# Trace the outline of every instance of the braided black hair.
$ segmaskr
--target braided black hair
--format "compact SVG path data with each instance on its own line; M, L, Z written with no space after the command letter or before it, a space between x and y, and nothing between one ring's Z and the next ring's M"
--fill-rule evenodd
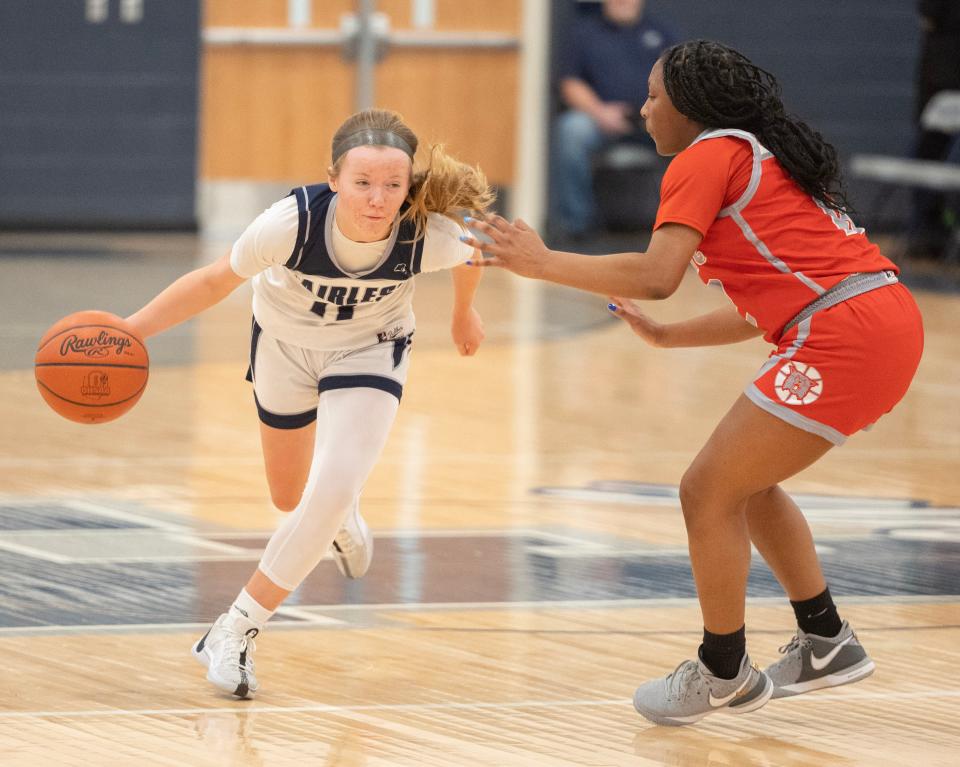
M828 207L843 213L851 213L851 205L847 200L836 150L819 133L797 118L787 115L782 102L780 85L772 74L753 64L747 57L735 50L714 41L696 40L674 45L662 54L664 84L671 101L680 113L709 128L734 128L751 132L770 150L793 179L803 190Z

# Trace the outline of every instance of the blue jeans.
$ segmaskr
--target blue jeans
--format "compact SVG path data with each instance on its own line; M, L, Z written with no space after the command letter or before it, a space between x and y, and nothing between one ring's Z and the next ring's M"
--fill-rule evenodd
M570 109L562 114L555 120L551 162L552 174L550 188L549 214L551 226L566 234L579 235L597 226L597 208L593 188L593 161L597 153L617 143L633 143L653 148L653 142L642 128L637 127L634 132L621 136L605 135L590 116L585 113Z
M596 208L592 186L592 157L608 140L591 117L584 112L569 110L559 115L554 124L552 171L550 190L549 212L552 225L570 234L581 234L595 225Z

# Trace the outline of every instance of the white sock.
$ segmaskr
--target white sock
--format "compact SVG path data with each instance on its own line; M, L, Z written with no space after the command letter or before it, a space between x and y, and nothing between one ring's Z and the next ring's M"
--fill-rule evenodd
M227 612L231 619L245 634L250 628L255 628L258 633L263 630L263 626L275 612L262 606L243 588Z

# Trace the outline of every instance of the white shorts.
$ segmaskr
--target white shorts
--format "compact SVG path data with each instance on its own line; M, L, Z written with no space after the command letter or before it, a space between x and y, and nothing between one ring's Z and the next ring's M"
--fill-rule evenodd
M409 354L413 333L362 348L330 351L313 350L286 343L275 338L254 321L251 336L250 366L246 378L254 383L254 394L260 420L271 427L285 429L303 428L316 420L320 394L327 390L349 388L375 388L401 398L409 367Z

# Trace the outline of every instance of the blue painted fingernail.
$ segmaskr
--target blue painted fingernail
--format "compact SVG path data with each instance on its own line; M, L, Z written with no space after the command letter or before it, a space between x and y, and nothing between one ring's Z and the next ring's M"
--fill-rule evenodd
M471 260L467 260L465 263L468 265L474 265L474 262Z
M464 221L468 223L474 223L478 220L470 216L464 216Z
M618 307L614 304L611 303L607 305L607 308L611 311L616 311Z
M467 242L472 238L468 235L461 235L460 237L459 235L459 240L463 242Z

